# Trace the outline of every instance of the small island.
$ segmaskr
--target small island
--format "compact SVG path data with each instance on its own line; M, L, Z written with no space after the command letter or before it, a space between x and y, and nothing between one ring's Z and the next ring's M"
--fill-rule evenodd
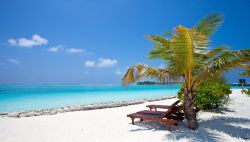
M148 81L140 81L142 82L137 82L136 85L158 85L171 84L180 84L177 82L167 82L169 83L164 82L160 82Z

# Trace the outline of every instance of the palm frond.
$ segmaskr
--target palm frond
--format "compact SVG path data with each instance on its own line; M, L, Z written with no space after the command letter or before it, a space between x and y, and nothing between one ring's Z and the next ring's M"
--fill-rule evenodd
M214 13L215 14L211 14L202 19L195 28L197 32L204 34L202 35L210 36L216 31L223 21L223 16L222 14Z
M204 53L200 51L202 50L208 46L209 41L206 36L195 31L196 30L186 28L182 26L180 26L176 28L176 32L174 36L173 43L173 53L175 58L174 59L175 65L179 66L177 67L179 72L185 72L183 71L187 69L189 70L198 64L201 64L200 59L203 55Z
M171 41L172 40L159 36L147 36L147 38L162 45L163 46L170 47Z
M239 74L242 76L250 76L250 71L246 71Z
M242 66L245 70L246 71L241 73L238 75L246 76L250 76L250 65L246 64L242 65Z
M169 71L165 69L151 67L147 65L139 64L140 65L132 66L130 67L127 72L123 77L122 81L124 86L126 86L144 78L153 78L157 79L162 82L164 81L168 81L170 79L169 76Z
M250 49L243 49L245 50L231 51L227 51L223 54L219 56L208 62L206 67L208 72L212 74L217 72L224 71L228 70L234 67L241 67L243 63L247 63L250 62Z
M173 61L176 66L176 71L183 72L184 72L191 69L193 65L193 44L192 39L190 34L189 29L186 28L182 26L180 26L176 28L176 31L174 35L173 46L174 61Z
M172 32L168 31L165 31L163 34L166 36L172 36Z
M148 57L150 59L155 59L157 58L165 60L171 60L172 54L171 48L166 46L163 46L157 43L153 46L153 50L152 50L149 52Z
M170 39L165 38L160 36L147 36L147 38L155 42L155 45L153 47L153 51L152 49L148 55L148 58L151 59L159 58L165 60L171 60L172 49L171 48L172 44L172 40Z
M206 55L207 58L215 58L215 57L220 55L228 51L228 47L226 46L220 46L216 48L207 52Z

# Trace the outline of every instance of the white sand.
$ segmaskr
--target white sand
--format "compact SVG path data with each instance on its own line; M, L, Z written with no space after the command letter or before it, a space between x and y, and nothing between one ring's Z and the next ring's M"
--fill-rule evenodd
M163 101L153 102L143 104L124 107L107 109L65 113L53 115L32 117L16 118L0 118L0 142L79 142L150 142L173 141L243 141L250 141L250 115L249 111L250 105L250 97L241 94L239 90L234 90L230 97L233 100L231 104L226 107L222 113L217 113L199 112L198 116L200 127L194 131L187 129L185 122L173 127L173 131L171 132L165 130L165 126L159 123L146 121L141 123L137 122L136 125L131 125L131 120L125 115L141 110L146 109L145 105L150 104L170 104L177 99L172 99Z

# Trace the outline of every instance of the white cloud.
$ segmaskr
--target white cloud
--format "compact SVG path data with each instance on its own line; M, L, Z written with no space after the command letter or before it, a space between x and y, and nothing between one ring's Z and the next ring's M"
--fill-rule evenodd
M102 58L101 57L98 61L97 67L109 67L113 66L117 64L117 60L108 59Z
M20 64L20 61L19 61L15 59L8 59L7 61L13 64Z
M95 61L92 61L89 60L85 61L84 65L87 67L94 67L95 65Z
M48 48L49 53L50 52L57 53L61 51L65 52L66 53L74 54L81 53L86 54L90 54L87 50L79 48L68 48L64 45L58 45L56 46L55 46Z
M32 36L32 40L36 42L38 45L47 44L48 42L48 40L44 38L43 38L37 34L36 34Z
M14 39L10 39L9 38L8 43L13 46L17 45L17 41Z
M32 48L34 46L46 45L48 42L48 40L44 38L43 38L39 35L38 34L34 34L31 39L22 38L16 39L18 40L14 39L9 39L8 42L10 45L14 46L16 45L21 47Z
M83 49L75 48L68 48L67 51L69 53L80 53L84 51Z
M61 50L63 50L63 46L61 45L57 45L59 46L54 46L48 49L49 51L50 52L57 53Z
M18 45L22 47L32 48L32 46L34 46L36 44L35 41L23 38L20 38L18 41Z
M97 62L95 61L93 61L89 60L85 61L84 65L87 67L111 67L116 65L117 64L117 60L114 59L114 60L106 58L99 58Z

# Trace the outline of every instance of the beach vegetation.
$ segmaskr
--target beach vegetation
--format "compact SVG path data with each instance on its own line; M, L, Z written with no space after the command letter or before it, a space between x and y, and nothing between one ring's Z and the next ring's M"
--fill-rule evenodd
M250 96L250 88L248 88L246 92L247 95Z
M204 82L199 85L198 90L195 96L195 99L194 104L198 110L209 110L215 108L217 108L226 104L229 100L229 94L233 93L230 91L231 85L227 84L223 82L207 81L209 82ZM184 87L182 84L182 88L178 92L178 98L184 102Z
M164 35L157 35L147 36L148 39L154 42L153 48L148 55L149 59L161 59L166 64L164 68L153 67L143 64L131 66L121 80L125 86L145 78L156 79L162 82L170 82L174 81L183 83L184 89L184 112L188 123L188 127L192 129L198 128L198 122L196 116L195 106L196 98L195 96L200 92L202 97L207 94L208 90L214 87L218 87L219 85L212 86L210 85L203 85L203 83L211 78L216 78L228 70L235 67L239 67L250 61L250 49L235 50L231 50L226 46L211 47L211 37L220 26L223 21L223 15L215 13L216 14L211 14L205 17L195 26L189 28L184 26L178 26L171 31ZM201 89L198 89L200 85Z

